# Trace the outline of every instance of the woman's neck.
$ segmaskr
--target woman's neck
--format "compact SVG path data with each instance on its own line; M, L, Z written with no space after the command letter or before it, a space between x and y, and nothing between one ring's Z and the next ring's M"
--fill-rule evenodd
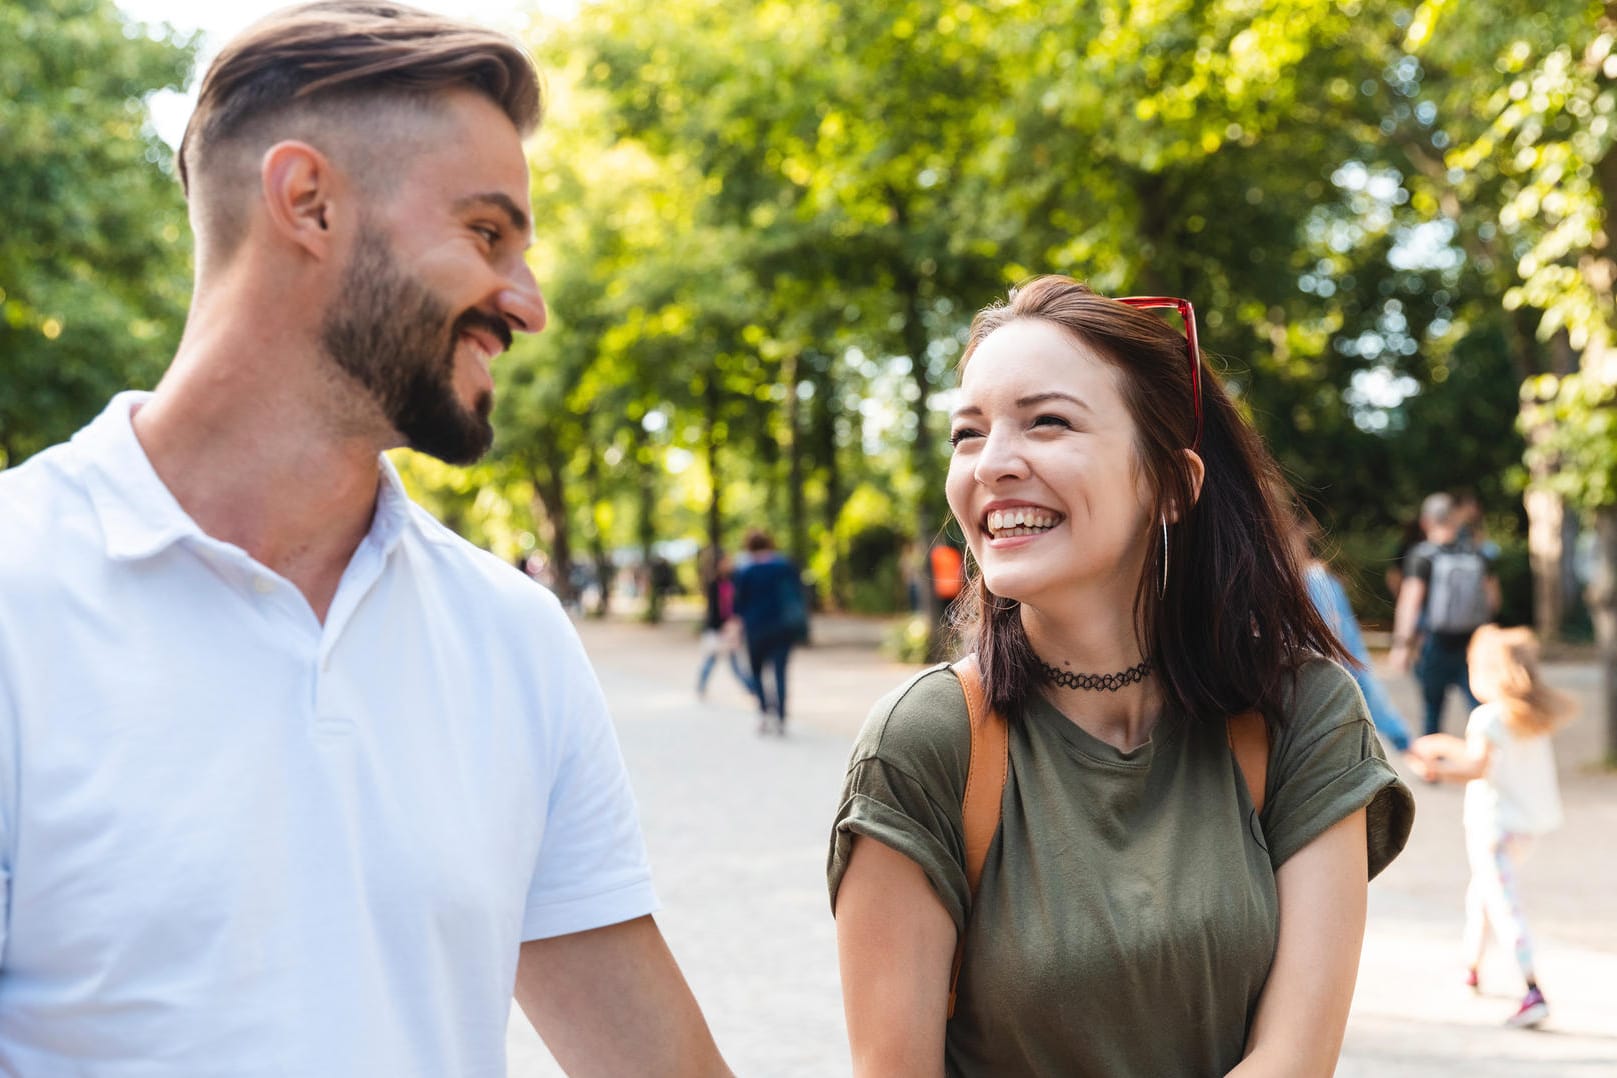
M1142 653L1133 624L1113 617L1068 618L1054 619L1024 604L1022 618L1029 642L1042 665L1055 672L1044 679L1038 689L1064 716L1095 737L1127 752L1148 741L1162 711L1162 692L1153 660Z

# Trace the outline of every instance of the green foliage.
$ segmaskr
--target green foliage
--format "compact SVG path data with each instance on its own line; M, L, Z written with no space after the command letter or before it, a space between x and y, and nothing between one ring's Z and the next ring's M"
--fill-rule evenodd
M843 508L834 532L851 581L847 607L857 613L891 613L908 608L902 560L907 534L894 514L891 500L869 483L855 489Z
M925 617L914 616L902 620L890 627L884 635L881 650L883 655L897 662L919 664L928 661L929 627Z
M1457 141L1445 162L1461 199L1486 194L1478 206L1489 218L1478 229L1501 237L1515 272L1502 299L1507 309L1539 312L1536 333L1545 341L1559 334L1582 359L1582 372L1562 378L1541 374L1523 386L1522 430L1533 440L1528 463L1552 487L1583 508L1617 505L1611 408L1613 383L1617 383L1617 259L1611 248L1611 216L1617 209L1617 11L1598 0L1558 0L1537 6L1531 17L1500 19L1485 6L1428 0L1410 28L1410 45L1449 67L1447 107L1454 113Z
M1349 568L1366 598L1376 593L1375 545L1433 488L1473 486L1491 507L1507 504L1504 476L1529 442L1571 498L1595 506L1617 501L1608 375L1599 363L1517 398L1516 387L1549 369L1551 337L1592 358L1612 348L1611 254L1604 246L1616 124L1611 15L1595 0L1507 6L1360 0L1185 4L783 0L667 0L650 19L639 2L600 0L533 33L551 90L546 124L533 143L534 266L551 307L550 327L500 360L494 458L463 473L412 460L401 466L414 490L466 533L508 556L533 545L578 562L676 537L734 545L746 527L774 531L842 604L885 610L904 601L899 549L936 533L947 448L940 442L951 377L972 312L1033 272L1066 271L1106 291L1183 293L1197 302L1204 346L1285 467L1338 532L1365 537ZM16 459L70 432L116 387L149 383L173 347L186 294L182 206L143 114L143 95L186 77L191 43L125 32L110 2L29 0L0 9L0 202L7 216L0 242L0 450Z
M1595 509L1617 506L1617 385L1590 374L1576 373L1566 376L1542 375L1522 385L1522 427L1536 435L1527 453L1528 466L1543 465L1547 485L1575 505Z
M0 467L71 435L119 389L153 383L177 343L189 291L185 214L178 186L169 174L169 152L147 124L145 97L157 90L183 86L193 61L193 43L161 31L154 36L125 22L112 0L13 0L0 7L0 290Z

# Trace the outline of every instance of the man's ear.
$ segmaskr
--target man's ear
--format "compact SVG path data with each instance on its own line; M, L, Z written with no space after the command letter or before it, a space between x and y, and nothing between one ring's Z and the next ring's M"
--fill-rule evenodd
M1193 450L1187 448L1183 450L1190 479L1192 503L1198 501L1205 475L1205 465L1201 457ZM1170 500L1165 518L1171 523L1177 523L1180 517L1179 507Z
M275 233L319 260L326 259L334 248L333 230L339 183L338 174L329 159L316 148L303 141L287 140L272 145L261 159L260 178L268 222Z

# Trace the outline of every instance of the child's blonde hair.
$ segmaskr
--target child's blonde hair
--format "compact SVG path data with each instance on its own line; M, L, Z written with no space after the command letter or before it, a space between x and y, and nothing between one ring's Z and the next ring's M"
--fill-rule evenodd
M1471 639L1467 653L1471 690L1480 702L1499 705L1506 725L1516 736L1535 736L1549 733L1573 717L1577 704L1571 696L1545 684L1539 665L1539 642L1533 630L1527 627L1503 628L1490 624L1477 629Z

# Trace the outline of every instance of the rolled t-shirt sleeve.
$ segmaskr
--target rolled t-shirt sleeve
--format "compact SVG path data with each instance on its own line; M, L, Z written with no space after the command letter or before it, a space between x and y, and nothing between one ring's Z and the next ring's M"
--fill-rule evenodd
M970 748L970 732L961 689L954 675L940 668L919 676L878 703L865 723L852 754L832 830L827 871L832 910L857 837L873 839L911 859L919 866L958 928L964 925L970 900L964 872L961 800Z
M1368 876L1377 876L1403 849L1412 826L1414 805L1411 793L1386 760L1360 692L1347 670L1324 659L1309 662L1299 671L1287 721L1283 722L1271 754L1271 772L1262 822L1272 864L1275 869L1332 826L1362 808L1367 810Z

